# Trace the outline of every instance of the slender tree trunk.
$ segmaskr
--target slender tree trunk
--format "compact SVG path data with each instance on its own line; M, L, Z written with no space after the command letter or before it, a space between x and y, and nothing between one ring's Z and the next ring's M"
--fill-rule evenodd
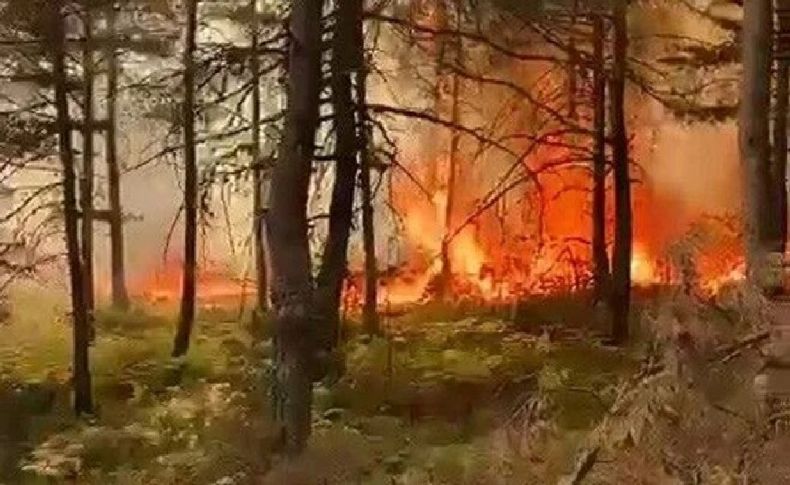
M253 18L251 41L251 54L250 63L252 79L252 152L253 194L253 236L255 275L257 294L257 311L264 312L268 306L268 293L264 230L266 213L263 202L263 177L265 172L262 166L261 151L261 123L260 62L258 51L258 41L257 0L249 0Z
M773 250L781 254L786 254L788 223L787 161L788 157L788 104L790 93L790 64L787 60L781 59L776 61L776 102L774 108L775 117L774 122L774 133L773 158L771 166L771 180L774 187L774 203L777 216L777 223L774 228L776 232L774 239L776 244Z
M51 40L50 51L52 55L55 101L57 117L56 122L59 144L59 151L63 172L63 207L65 223L65 236L70 278L73 325L73 370L74 406L76 414L92 413L93 409L89 360L89 321L86 303L82 264L79 241L77 195L77 179L72 148L71 120L69 116L68 93L68 83L65 62L66 56L63 11L63 0L51 0L49 4L51 25L50 32Z
M460 132L452 128L449 152L449 158L446 191L445 220L444 235L441 247L441 261L442 273L440 277L439 292L439 299L447 299L452 291L452 272L451 248L452 242L450 238L453 228L456 199L456 190L460 151ZM462 83L459 77L454 71L451 75L451 111L450 115L452 126L457 126L460 121L460 103ZM456 36L453 40L453 61L456 69L463 69L463 42L461 36ZM456 9L456 29L461 30L461 16L462 12L460 2ZM439 61L446 62L446 58Z
M593 92L594 114L594 137L592 211L592 251L594 271L594 293L595 301L604 301L608 297L610 280L610 264L606 246L606 95L606 74L604 52L605 36L604 27L604 17L596 16L593 20L594 62L594 87Z
M355 36L361 47L360 67L357 74L356 91L359 146L360 184L362 203L363 246L364 254L365 286L363 313L363 326L366 332L371 335L380 334L378 310L378 269L376 253L375 215L373 201L373 193L371 181L372 159L369 151L371 135L368 121L367 100L367 85L368 65L364 55L364 42L363 23L360 21L355 24L356 31Z
M185 223L183 277L180 314L177 332L174 343L173 356L178 357L187 353L195 317L196 295L198 183L198 171L196 155L195 130L195 74L194 57L196 49L197 14L197 0L188 0L186 4L187 27L186 32L186 45L183 57L184 77L184 95L182 116L184 136L184 197Z
M629 321L631 298L631 265L633 240L632 217L631 186L627 130L625 118L625 78L628 43L627 6L626 0L619 0L614 3L613 12L614 34L614 49L613 70L610 86L610 98L615 204L615 234L613 256L613 278L611 292L611 309L613 320L613 339L615 343L621 344L627 341L629 334Z
M88 313L90 331L93 338L93 313L95 309L94 276L94 251L93 246L94 224L94 204L93 200L94 188L94 93L94 82L93 27L91 6L86 5L83 12L83 24L85 41L83 45L82 57L83 73L83 125L82 138L83 142L81 192L81 245L83 264L83 282L85 286L85 302Z
M771 184L769 125L770 102L771 44L773 19L772 10L772 0L749 0L744 3L742 45L743 74L739 120L739 143L744 174L745 216L745 227L748 279L755 285L762 288L765 282L768 254L774 247L772 225L773 210L772 202L773 188Z
M319 111L319 97L321 89L321 21L323 0L293 0L289 24L290 36L286 114L278 160L273 170L269 214L266 227L272 274L271 285L272 304L276 316L275 351L275 368L273 388L273 405L276 420L282 433L282 443L287 453L296 454L303 449L310 434L314 356L316 348L316 320L312 312L313 297L307 219L308 196Z
M123 216L121 201L121 179L117 146L117 112L118 65L115 34L116 13L115 8L111 3L107 10L107 31L110 38L107 42L105 57L108 64L107 83L107 113L108 123L105 135L108 182L109 223L110 237L112 300L113 306L120 309L126 309L129 305L129 297L126 285Z
M574 0L571 9L571 21L569 39L568 80L568 117L571 119L577 119L577 113L578 76L577 74L578 54L576 46L576 38L575 31L577 23L577 17L579 9L578 0Z
M453 230L456 196L457 174L459 167L459 159L460 133L453 128L451 135L447 178L444 235L441 247L441 260L442 272L440 286L440 298L445 299L451 296L453 273L451 254L452 241L450 239ZM452 78L452 92L451 121L455 126L460 120L460 78L453 73Z
M379 334L379 322L377 310L378 292L378 269L376 253L373 195L371 180L371 173L372 167L370 154L367 145L367 136L365 136L362 153L360 155L361 166L360 179L360 184L362 199L362 216L365 277L365 287L363 311L363 326L368 334ZM363 127L363 131L367 132L367 128ZM364 100L364 96L357 98Z
M329 333L324 339L324 348L331 349L339 337L339 310L343 284L347 271L347 251L353 216L354 199L358 169L357 154L359 150L357 133L356 112L353 96L352 74L360 69L362 60L362 45L356 37L356 24L362 22L361 0L341 0L338 4L335 28L332 44L332 68L331 83L336 141L336 170L331 202L328 234L317 282L316 305L321 316L327 320Z

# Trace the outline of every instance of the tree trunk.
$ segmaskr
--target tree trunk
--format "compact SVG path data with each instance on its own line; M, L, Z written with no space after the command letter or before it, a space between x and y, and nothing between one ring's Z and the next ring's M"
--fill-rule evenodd
M577 75L578 54L576 46L576 38L575 31L577 24L577 18L579 10L578 0L574 0L571 9L571 21L569 35L568 64L567 68L568 84L568 117L573 120L577 118L578 73Z
M363 54L357 77L356 89L357 95L359 150L360 182L362 206L363 245L364 255L365 287L363 313L363 326L367 334L374 335L380 333L378 314L377 310L378 298L378 269L376 253L373 195L371 180L372 161L369 149L370 137L367 108L367 82L368 66ZM356 27L356 37L362 45L364 39L362 22L357 22Z
M614 46L613 71L610 84L610 98L615 205L615 234L613 254L613 278L611 292L611 311L613 319L613 341L618 344L626 343L629 335L629 321L631 297L631 267L633 236L632 219L631 187L627 130L625 118L625 78L628 43L627 6L626 0L617 0L613 6Z
M457 174L459 167L460 133L457 129L453 128L451 134L446 190L445 221L444 235L441 246L441 272L438 291L440 300L451 296L453 271L450 251L452 242L450 238L453 230L456 196ZM450 118L453 126L457 126L460 122L461 81L457 73L453 72L451 76L451 109ZM453 60L455 69L463 69L463 40L459 35L453 39ZM460 31L462 7L459 2L456 9L456 29ZM439 62L447 62L442 57Z
M328 233L317 283L316 304L319 315L327 320L328 335L324 336L323 347L330 351L339 338L339 311L343 282L347 274L347 251L353 216L354 199L358 169L357 155L358 149L356 114L353 96L352 74L360 69L362 60L362 51L361 39L356 38L357 24L362 22L361 0L342 0L338 3L337 18L332 44L332 68L331 83L336 141L335 155L336 159L335 178L331 201Z
M594 61L594 87L593 92L594 114L594 137L592 211L592 253L594 270L594 293L595 301L605 301L609 294L610 276L610 264L606 246L606 95L606 76L604 52L605 37L604 26L604 17L596 16L593 21Z
M106 146L106 157L108 181L109 225L110 234L111 268L112 300L113 306L119 309L127 309L129 305L129 297L126 285L123 219L121 200L121 178L117 152L117 115L116 111L118 80L118 65L115 34L116 13L115 8L111 3L107 10L107 30L109 37L105 54L108 65L107 84L107 108L108 126L105 134Z
M257 311L262 313L268 308L268 292L264 229L266 213L263 203L263 178L265 171L262 165L261 152L261 126L260 60L257 47L258 41L257 0L250 0L253 21L252 26L250 63L252 80L252 152L253 196L253 236L255 275L257 294Z
M273 169L269 216L266 227L272 274L271 295L276 321L275 345L276 349L273 405L285 452L292 454L299 453L304 447L310 432L316 324L312 311L312 287L307 218L309 187L319 111L319 96L321 89L321 20L323 0L293 0L289 24L290 35L286 115L277 163Z
M767 255L776 245L771 225L776 223L771 201L773 192L771 183L769 125L770 101L771 45L773 18L771 0L750 0L744 3L743 16L742 52L743 74L739 120L739 143L744 180L745 209L744 214L748 277L750 282L762 288L766 274Z
M453 129L451 134L446 192L445 219L444 235L441 247L441 261L442 273L440 279L439 298L445 299L451 296L452 290L453 269L450 251L452 243L450 239L452 234L455 209L457 176L460 139L460 134L457 130ZM460 80L457 74L452 74L452 88L451 124L458 125L460 116Z
M66 67L65 35L63 13L63 0L52 0L49 2L51 27L50 31L51 39L49 49L52 55L55 102L57 117L56 122L59 144L59 151L63 172L63 206L65 225L65 238L70 278L73 325L73 367L74 409L78 415L93 412L90 369L89 364L89 321L86 303L82 264L79 241L76 176L72 145L71 121L69 116L68 93L68 85Z
M776 232L774 238L776 245L773 250L781 254L786 254L788 222L787 164L788 154L788 104L790 93L790 64L786 59L776 60L776 102L774 108L775 117L774 122L774 135L773 158L771 166L771 180L774 187L774 196L773 203L775 204L778 224L774 226Z
M186 4L187 25L186 34L186 45L183 57L184 77L184 95L182 117L184 136L184 196L185 224L183 274L181 304L177 334L174 342L173 357L184 356L188 350L195 317L196 295L198 182L198 171L196 155L195 130L195 75L194 56L196 48L197 13L197 0L188 0Z
M91 6L85 5L83 13L83 25L85 41L83 45L82 57L83 73L83 125L82 138L83 142L81 192L81 245L83 264L83 282L85 286L85 302L88 313L88 324L93 338L93 315L95 308L94 277L94 252L93 247L94 223L94 204L93 200L94 186L94 88L94 62L92 34L93 27Z

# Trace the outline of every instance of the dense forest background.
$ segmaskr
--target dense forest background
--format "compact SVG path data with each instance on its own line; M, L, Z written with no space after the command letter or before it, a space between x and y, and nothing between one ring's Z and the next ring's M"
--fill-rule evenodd
M0 483L415 484L429 483L788 483L790 471L786 462L790 303L786 295L788 104L790 84L790 5L784 0L633 1L623 0L0 0Z

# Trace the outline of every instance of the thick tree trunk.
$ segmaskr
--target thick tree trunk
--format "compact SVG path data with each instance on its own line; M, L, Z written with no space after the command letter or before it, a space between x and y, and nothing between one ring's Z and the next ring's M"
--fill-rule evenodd
M77 179L72 148L71 120L69 116L68 93L68 85L66 67L65 35L63 13L63 0L50 0L49 5L50 30L51 40L50 51L52 55L55 101L57 117L56 122L59 144L59 151L63 173L63 207L65 223L65 238L70 278L73 325L73 370L74 404L75 412L79 415L93 412L93 408L89 362L89 322L79 241L77 197Z
M263 202L263 180L265 172L261 157L261 110L260 61L257 49L258 41L257 0L249 0L253 19L251 41L251 55L250 62L252 81L252 151L253 195L253 238L255 273L255 277L257 292L257 311L262 313L268 309L268 292L265 241L264 231L266 214Z
M743 73L739 119L739 143L744 180L745 209L744 214L748 277L751 283L763 288L768 253L776 246L772 225L777 223L771 202L774 191L771 182L769 129L771 62L771 44L773 19L772 10L772 0L750 0L744 2L743 17L742 52Z
M93 315L95 308L94 277L94 251L93 247L94 221L94 151L94 82L93 27L91 6L85 6L83 13L83 26L85 40L82 53L83 77L83 124L82 137L83 143L81 188L81 245L83 264L83 282L85 286L85 302L88 312L90 330L93 337Z
M352 74L361 69L362 57L362 40L356 38L357 24L362 22L362 4L360 0L342 0L338 3L337 18L332 44L332 68L331 83L336 141L336 170L331 202L328 234L317 282L316 307L321 317L327 320L328 333L323 339L323 347L330 350L339 337L339 310L343 284L347 271L347 250L353 218L354 199L358 169L357 154L359 150L357 133L356 112L353 96Z
M613 70L610 85L610 98L615 207L615 228L613 258L613 276L610 300L613 323L613 339L615 343L621 344L627 341L629 334L629 321L631 297L631 267L633 236L632 217L631 186L627 129L625 119L625 78L628 42L627 7L627 0L619 0L614 3L613 12L614 34L614 47Z
M774 197L773 202L777 216L777 223L774 228L776 232L774 238L776 244L773 250L782 254L786 252L788 224L787 163L788 157L788 105L790 93L790 63L786 59L776 60L776 100L774 108L774 114L773 157L771 167L771 180L774 187Z
M195 317L196 295L198 183L198 173L195 138L195 73L194 58L196 47L197 13L197 0L188 0L186 4L187 12L186 46L183 57L184 77L184 95L182 116L184 136L184 200L185 222L183 275L180 313L176 337L174 342L173 357L184 356L188 350Z
M290 36L286 114L278 160L273 170L269 214L266 227L272 274L271 283L271 296L276 319L275 345L276 349L273 405L286 453L298 453L303 449L310 433L316 328L316 320L312 312L313 297L307 219L307 209L311 171L319 109L319 97L321 89L321 20L323 0L293 0L289 24Z
M592 207L592 250L594 281L594 293L595 301L605 301L608 296L611 276L609 259L606 246L606 94L606 74L604 52L605 37L604 26L604 17L596 16L593 21L594 61L594 87L593 92L594 114L594 137Z
M108 64L107 83L107 110L108 126L105 134L106 146L106 156L108 183L109 222L110 238L112 300L113 306L120 309L126 309L129 305L129 297L126 285L123 219L121 200L121 179L117 146L117 111L118 65L115 34L116 13L114 5L110 5L107 10L107 31L110 38L107 42L105 57Z

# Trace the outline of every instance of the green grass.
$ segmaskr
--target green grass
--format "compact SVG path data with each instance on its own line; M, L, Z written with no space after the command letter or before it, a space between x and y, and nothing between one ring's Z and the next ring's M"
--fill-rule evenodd
M309 452L301 459L306 476L289 475L266 450L271 443L266 394L267 378L262 368L268 323L245 314L239 321L238 311L215 308L200 310L188 356L174 361L170 356L176 318L159 308L140 306L124 312L100 307L96 313L97 339L90 352L98 414L90 424L74 419L69 412L68 383L71 353L71 331L64 316L67 305L62 295L50 295L45 301L28 292L15 299L17 315L8 328L10 337L1 348L6 380L20 383L52 380L57 386L58 399L50 415L29 418L26 439L44 456L79 446L85 483L172 483L178 479L207 484L245 469L262 476L273 466L271 477L294 477L286 483L314 483L322 477L343 477L326 483L388 483L392 474L411 474L415 483L423 483L431 476L442 483L492 479L490 472L527 474L514 463L504 463L487 451L501 444L495 433L508 416L517 396L545 391L552 403L551 413L563 435L588 430L600 418L607 397L606 390L634 365L626 356L587 342L553 344L502 317L503 310L433 304L387 322L387 338L353 337L344 348L347 372L338 383L317 390L315 432ZM555 311L560 301L534 306L532 316ZM36 483L36 474L26 473L24 483Z

